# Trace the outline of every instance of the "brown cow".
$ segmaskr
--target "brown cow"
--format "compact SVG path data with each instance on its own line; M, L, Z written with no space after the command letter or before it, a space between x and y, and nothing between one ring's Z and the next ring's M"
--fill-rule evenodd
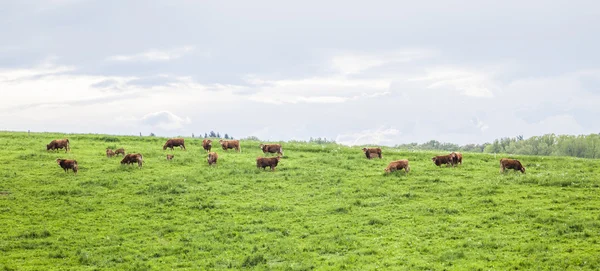
M452 157L452 162L454 165L459 164L463 165L462 164L462 154L459 152L453 152L450 154Z
M259 148L260 147L262 149L263 153L268 153L266 152L272 153L276 153L279 155L283 156L282 146L279 144L260 144Z
M69 140L65 138L66 139L57 139L53 140L48 144L47 145L47 150L56 150L64 148L66 153L67 152L71 149L70 148Z
M167 154L166 157L166 159L170 161L171 160L174 158L174 155L170 154Z
M281 158L281 156L276 156L278 157L258 157L256 160L257 168L261 168L266 169L266 167L270 167L272 171L274 171L276 166L277 166Z
M406 174L410 171L409 162L408 160L404 159L403 160L391 161L385 170L386 173L390 173L395 171L404 169Z
M115 154L116 153L112 150L107 148L106 151L107 158L108 156L109 158L114 156Z
M163 149L164 150L168 149L166 148L171 148L172 151L174 146L175 147L179 146L181 149L186 150L183 138L171 138L173 139L168 139L166 143L164 144Z
M208 155L207 159L209 166L217 163L218 155L216 152L209 152Z
M234 149L239 152L241 152L239 141L240 140L219 140L219 142L224 150L226 151L229 149Z
M139 167L141 168L143 163L143 156L139 153L133 153L135 154L129 153L124 156L121 162L121 164L127 164L129 165L137 162Z
M382 152L380 148L364 148L362 149L367 158L370 159L376 157L382 158Z
M431 158L433 162L434 162L436 166L440 166L440 168L442 164L451 165L454 167L454 165L452 155L444 155L442 156L436 156Z
M511 159L503 158L500 161L500 173L502 173L506 170L504 169L512 169L520 171L525 174L525 168L521 163L521 162L515 159Z
M56 160L57 164L66 172L68 172L69 169L72 169L75 175L77 174L78 170L78 165L76 160L60 159L61 158L57 159Z
M202 145L205 150L205 151L210 152L212 147L212 140L208 139L204 139L202 143Z
M125 156L125 152L124 148L120 148L115 151L115 155L122 154L124 156Z

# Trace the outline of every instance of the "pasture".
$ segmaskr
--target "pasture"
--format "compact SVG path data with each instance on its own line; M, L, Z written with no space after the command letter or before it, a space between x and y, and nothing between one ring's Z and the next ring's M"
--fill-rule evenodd
M275 172L256 168L255 158L263 155L258 141L241 141L241 153L222 150L217 141L213 142L213 150L219 153L218 165L209 167L199 139L186 138L187 151L161 149L167 138L126 136L0 132L0 270L234 270L243 269L266 270L592 270L600 270L600 162L596 160L560 157L516 156L526 168L526 174L513 171L499 174L499 155L464 153L463 166L437 168L429 158L448 152L411 152L383 147L383 159L366 160L360 147L283 142L284 155ZM106 147L125 148L126 153L140 152L144 157L144 167L119 165L123 156L106 158ZM411 171L384 175L384 169L391 160L409 159ZM51 140L69 137L71 151L46 152L46 146ZM55 162L56 158L76 159L79 164L79 174L65 173ZM175 154L172 161L166 161L166 154Z

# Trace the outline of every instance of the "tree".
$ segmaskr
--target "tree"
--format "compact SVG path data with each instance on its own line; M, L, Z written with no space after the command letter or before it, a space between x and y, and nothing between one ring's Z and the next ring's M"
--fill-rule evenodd
M149 136L154 137L155 137L155 134L151 132Z
M227 133L224 135L224 136L225 139L229 139L229 137Z
M216 136L217 138L221 138L220 134L217 132Z
M213 138L217 137L217 135L214 131L210 131L209 136L209 137Z
M204 138L208 138L208 134L206 132L204 135Z

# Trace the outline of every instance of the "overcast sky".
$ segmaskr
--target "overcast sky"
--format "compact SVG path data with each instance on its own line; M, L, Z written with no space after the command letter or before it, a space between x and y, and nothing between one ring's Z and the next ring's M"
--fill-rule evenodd
M587 134L600 132L600 1L311 1L115 1L59 0L37 1L0 1L0 130L125 134L154 133L161 136L203 134L212 130L239 138L255 136L268 141L325 137L346 144L372 144L389 145L436 140L461 144L488 142L500 137L531 136L546 134Z

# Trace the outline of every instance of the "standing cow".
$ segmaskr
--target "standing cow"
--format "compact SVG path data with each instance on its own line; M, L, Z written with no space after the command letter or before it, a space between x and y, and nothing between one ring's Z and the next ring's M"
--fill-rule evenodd
M521 163L519 160L514 159L502 158L500 161L500 173L502 173L506 170L504 169L513 169L519 171L521 171L524 175L525 173L525 168Z
M207 161L209 165L209 166L217 163L218 155L216 152L209 152L207 157Z
M441 167L442 164L451 165L454 167L453 158L453 156L451 155L444 155L442 156L436 156L431 158L435 165Z
M130 153L126 155L125 155L120 163L123 164L127 164L129 165L137 162L139 167L141 168L143 163L143 156L139 153Z
M452 162L454 165L459 164L463 165L462 164L462 157L463 157L461 153L459 152L453 152L450 154L452 158Z
M108 158L115 156L115 152L112 150L108 148L106 150L106 154Z
M270 167L271 170L274 171L276 166L277 166L281 158L282 157L278 156L276 157L258 157L256 160L257 168L262 168L263 170L267 168L265 167Z
M364 153L368 159L373 159L371 158L377 157L382 158L382 152L380 148L364 148L362 149Z
M208 152L210 152L212 147L212 140L208 139L204 139L202 143L203 149Z
M66 153L67 152L70 150L70 144L68 139L66 138L64 139L57 139L53 140L48 144L47 145L47 151L50 150L56 150L64 148Z
M78 164L76 160L60 159L56 159L57 164L67 173L70 168L74 173L74 175L76 175L78 171Z
M395 171L404 169L406 174L410 171L409 162L407 159L402 159L404 160L399 160L390 162L387 167L384 171L387 173L390 173Z
M226 151L229 149L234 149L238 152L241 152L239 140L219 140L219 142L224 150Z
M124 148L120 148L115 151L115 155L118 156L118 154L123 154L121 155L125 156L125 152Z
M279 144L260 144L259 148L260 147L262 149L263 153L276 153L279 155L283 156L282 146Z
M186 150L184 142L184 138L171 138L173 139L168 139L166 143L164 144L163 149L163 150L167 150L165 149L170 148L172 151L175 147L179 146L181 149Z

